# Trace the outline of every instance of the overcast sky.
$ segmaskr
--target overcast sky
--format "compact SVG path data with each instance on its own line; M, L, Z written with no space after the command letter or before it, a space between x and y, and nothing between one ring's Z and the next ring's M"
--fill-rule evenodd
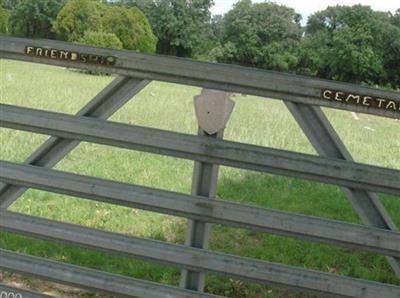
M395 12L396 9L400 8L400 0L333 0L277 0L273 1L273 2L291 7L295 9L299 13L303 16L303 22L305 22L308 16L313 13L317 11L325 9L328 6L333 6L338 4L343 5L347 5L360 4L367 5L371 6L374 10L389 11ZM233 4L237 2L237 0L214 0L215 5L211 10L213 14L223 14L230 10ZM265 2L262 0L253 0L253 3L258 2Z

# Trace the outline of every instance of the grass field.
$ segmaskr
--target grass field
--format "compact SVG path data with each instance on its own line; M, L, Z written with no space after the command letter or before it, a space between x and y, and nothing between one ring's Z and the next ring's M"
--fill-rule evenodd
M400 285L400 279L396 278L382 256L283 237L214 225L210 245L211 249L276 262ZM291 211L350 222L360 223L359 219L338 187L297 179L221 167L217 193L219 199L236 201L259 206ZM29 190L12 206L12 210L29 214L127 234L180 243L184 243L185 219L139 210L134 210L41 191ZM4 60L0 60L0 102L74 114L113 78L105 76L93 76L60 68ZM60 170L127 182L187 193L190 191L193 162L150 154L119 149L93 144L83 143L55 167ZM225 139L313 154L313 150L292 117L280 101L263 99L251 96L235 96L236 107L226 129ZM157 82L153 82L110 119L114 121L195 134L197 129L193 106L193 96L200 92L199 88ZM90 250L0 232L0 247L26 253L134 277L175 285L179 282L179 269L115 256L110 256ZM357 121L351 113L326 109L326 113L350 150L356 161L400 169L400 121L359 114ZM207 291L231 297L309 297L304 295L210 275L207 279ZM0 128L0 159L22 162L47 136L38 135ZM19 282L31 288L58 294L63 297L106 297L90 293L81 292L31 279L22 279L4 272L0 277L9 282ZM400 197L378 194L396 223L400 227Z

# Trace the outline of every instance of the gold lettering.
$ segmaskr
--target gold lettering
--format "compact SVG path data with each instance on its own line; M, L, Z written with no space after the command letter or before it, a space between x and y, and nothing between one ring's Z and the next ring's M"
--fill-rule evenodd
M372 99L372 97L366 96L363 98L363 100L362 104L366 106L370 106L371 105L370 102Z
M71 52L71 58L70 59L74 61L77 60L78 60L78 58L79 54L75 52Z
M327 89L321 89L321 99L332 100L349 104L354 105L360 105L368 107L373 107L377 109L384 109L389 110L400 111L400 101L395 100L391 100L377 97L346 92ZM107 59L106 63L115 63L108 60L109 57L104 57Z
M349 102L350 99L356 100L358 103L360 100L360 96L358 95L349 94L345 100L347 102Z
M99 63L102 65L104 65L106 61L106 58L103 56L99 56L100 60Z
M340 98L341 95L345 95L344 94L343 92L337 92L334 99L337 101L341 101L344 99Z
M97 60L99 60L99 56L95 55L89 55L89 62L96 63L100 62Z
M43 49L41 48L36 48L36 53L35 51L36 56L43 56Z
M33 55L41 57L45 57L53 59L59 59L73 61L79 61L85 63L91 63L103 65L112 65L116 63L116 58L111 56L105 56L90 54L74 52L66 51L68 50L51 49L43 47L25 46L25 54L29 55ZM332 91L326 91L331 93L332 96Z
M108 65L114 65L115 63L115 58L111 56L108 56L106 60Z
M67 60L68 58L68 54L70 53L66 51L62 51L61 49L59 57L60 59L64 59Z
M53 59L57 58L57 50L52 49L51 51L50 49L50 57Z
M46 49L45 47L41 47L25 46L25 54L29 55L33 55L41 57L45 57L53 59L58 59L74 61L80 61L84 63L90 63L106 65L112 65L116 63L116 58L112 56L103 56L99 55L89 54L74 52L70 52L65 50L51 49ZM326 90L324 93L324 98L328 99L335 94L333 91Z
M32 54L34 50L34 47L29 46L27 47L26 48L26 54Z
M80 60L84 63L88 62L87 61L87 55L85 54L81 54L80 56Z
M386 102L386 99L377 98L376 100L378 103L378 108L382 108L382 104Z
M324 90L326 91L323 91L323 98L328 100L332 99L329 97L332 95L332 91L328 90Z
M397 110L396 103L393 101L389 101L387 105L386 104L386 109L392 108L392 109L396 111Z

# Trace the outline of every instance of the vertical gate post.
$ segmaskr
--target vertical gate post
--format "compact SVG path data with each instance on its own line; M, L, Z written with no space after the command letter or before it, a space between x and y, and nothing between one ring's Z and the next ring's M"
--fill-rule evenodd
M228 93L220 91L206 89L202 89L202 93L194 98L195 111L199 126L198 133L199 136L211 138L223 138L224 129L228 121L234 107L234 103L229 97ZM216 195L218 172L218 165L202 162L195 162L194 166L191 195L196 195L214 199ZM208 241L210 229L210 224L208 223L196 220L188 220L186 239L185 244L189 246L204 249L208 248ZM203 291L205 283L205 274L200 272L183 269L181 275L181 287L188 289L199 291Z

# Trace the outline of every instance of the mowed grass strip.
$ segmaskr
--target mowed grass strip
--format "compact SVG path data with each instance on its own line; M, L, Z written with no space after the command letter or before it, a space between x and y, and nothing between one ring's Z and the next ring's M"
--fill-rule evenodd
M288 238L214 225L212 230L210 247L215 250L349 276L396 284L400 284L400 280L394 275L383 256ZM221 167L217 194L218 198L345 221L359 223L359 218L338 187L297 179ZM12 205L11 210L117 232L183 244L186 225L186 219L145 211L126 208L30 189L16 202ZM22 106L74 114L114 78L108 76L94 76L61 68L4 60L0 60L0 102ZM193 162L174 158L86 143L82 143L55 167L60 170L181 192L190 193ZM291 115L280 101L247 96L233 96L236 106L226 129L225 139L312 154L316 154ZM110 119L114 121L194 134L198 131L193 105L193 97L201 92L199 88L158 82L153 82ZM109 256L98 252L7 233L0 233L0 247L12 250L112 272L174 285L179 284L179 269L116 256ZM327 115L351 152L356 161L371 164L400 169L400 122L395 120L334 110L324 109ZM304 294L298 294L211 275L207 279L207 291L232 297L309 297ZM23 161L47 136L0 128L0 158L12 161ZM400 199L393 196L378 194L396 223L400 227ZM30 279L23 281L33 288L41 289L50 287L53 292L72 297L92 295L73 291L67 295L62 288Z

